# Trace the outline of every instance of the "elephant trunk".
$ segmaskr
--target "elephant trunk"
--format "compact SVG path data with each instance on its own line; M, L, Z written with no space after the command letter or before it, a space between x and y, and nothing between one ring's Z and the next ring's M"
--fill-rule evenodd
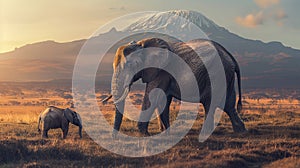
M82 137L82 125L80 123L79 128L79 135L81 139Z
M129 93L131 84L132 84L133 80L133 74L130 70L122 68L120 65L117 69L115 69L112 79L111 92L114 102L116 108L115 113L114 128L113 137L115 137L120 129L120 128L122 121L124 110L125 104L125 100Z
M40 128L41 118L41 113L38 119L38 132L40 133L41 132Z
M120 69L119 69L115 71L112 78L111 93L114 101L115 107L115 113L114 128L114 132L117 131L119 131L122 121L124 109L124 103L126 96L124 99L124 90L125 92L124 85L124 78L122 73L118 73Z

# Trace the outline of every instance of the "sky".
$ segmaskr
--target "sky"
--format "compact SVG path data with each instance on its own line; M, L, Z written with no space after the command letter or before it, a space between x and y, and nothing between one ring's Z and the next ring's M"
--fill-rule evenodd
M165 11L177 9L191 10L198 11L219 25L234 33L246 38L265 41L263 42L279 41L288 46L298 49L300 49L300 40L299 36L300 32L300 12L299 8L300 4L300 0L207 0L153 0L149 1L135 0L87 0L83 1L79 0L44 0L40 1L34 0L28 0L24 1L18 0L0 0L0 53L9 51L24 45L42 41L51 40L59 42L67 42L82 39L86 39L94 33L98 28L114 19L127 14L144 11Z

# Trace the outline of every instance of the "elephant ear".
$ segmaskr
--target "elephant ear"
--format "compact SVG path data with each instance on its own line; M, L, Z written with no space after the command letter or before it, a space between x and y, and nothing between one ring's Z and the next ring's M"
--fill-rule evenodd
M126 45L122 46L118 48L114 59L113 66L114 71L116 71L118 66L120 65L121 70L122 69L124 68L124 64L126 63L126 56L127 56L136 51L143 48L141 47L143 46L138 45L135 41L132 41L132 42Z
M159 74L160 70L167 66L169 64L170 58L169 54L173 51L172 50L169 44L165 41L161 39L157 38L148 38L150 39L145 39L138 42L139 45L146 49L143 54L145 58L144 59L145 66L149 66L156 65L154 66L158 68L148 68L142 71L142 80L144 83L148 83L155 79Z
M114 58L113 67L114 71L117 71L117 67L120 65L121 68L123 69L125 62L126 64L126 60L124 54L125 53L123 53L126 46L122 46L118 48L116 54Z
M73 122L73 117L74 113L73 115L74 112L68 108L64 110L64 116L69 122L73 123L74 121Z

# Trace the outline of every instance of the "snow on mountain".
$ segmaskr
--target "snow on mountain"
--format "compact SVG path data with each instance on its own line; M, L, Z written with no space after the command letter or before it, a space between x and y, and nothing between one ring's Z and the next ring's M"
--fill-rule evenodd
M152 31L159 32L165 34L171 35L175 35L182 40L186 41L198 38L205 38L205 39L209 38L210 33L206 30L221 31L225 29L216 24L205 16L198 12L185 10L173 10L175 11L160 12L146 15L142 17L136 22L132 24L123 30L125 32L143 32Z
M176 28L185 29L189 29L193 23L194 24L201 28L213 28L218 29L222 28L220 27L212 21L200 13L199 12L184 10L173 10L175 11L160 12L153 15L148 15L140 19L135 23L126 28L125 31L133 32L137 31L146 30L150 30L169 29Z

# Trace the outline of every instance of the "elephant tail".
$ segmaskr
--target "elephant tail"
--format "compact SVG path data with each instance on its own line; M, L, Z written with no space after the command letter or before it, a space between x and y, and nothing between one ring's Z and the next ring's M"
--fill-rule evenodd
M240 113L241 113L242 109L242 98L241 83L241 76L240 69L238 63L231 53L229 53L226 49L227 54L228 53L235 65L235 72L237 76L238 88L239 96L237 104L237 112Z
M237 64L236 60L234 60L236 64L235 71L237 76L238 84L239 98L238 97L237 110L239 114L242 110L242 99L241 84L241 77L239 65Z

